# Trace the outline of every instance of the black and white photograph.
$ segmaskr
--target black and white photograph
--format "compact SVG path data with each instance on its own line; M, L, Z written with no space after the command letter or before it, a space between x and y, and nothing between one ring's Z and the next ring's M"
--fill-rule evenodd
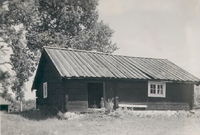
M200 0L0 0L0 135L200 135Z

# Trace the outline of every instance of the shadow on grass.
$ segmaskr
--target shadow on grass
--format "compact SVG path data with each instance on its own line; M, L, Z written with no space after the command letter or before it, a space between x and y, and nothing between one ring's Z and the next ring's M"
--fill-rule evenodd
M32 110L29 110L21 112L13 112L10 114L16 114L21 116L27 119L32 120L37 120L37 121L41 120L45 120L51 118L56 118L56 115L55 115L48 113L42 112L38 110L34 110L36 109Z

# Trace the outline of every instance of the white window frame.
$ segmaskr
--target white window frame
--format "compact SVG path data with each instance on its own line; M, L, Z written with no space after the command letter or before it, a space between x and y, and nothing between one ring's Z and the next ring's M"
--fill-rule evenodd
M43 85L43 98L47 98L48 93L47 92L47 82L44 82Z
M166 82L159 82L153 81L149 81L148 84L148 97L158 97L165 98L166 96ZM155 93L152 93L151 90L151 86L154 85L155 85ZM162 94L161 92L162 89Z

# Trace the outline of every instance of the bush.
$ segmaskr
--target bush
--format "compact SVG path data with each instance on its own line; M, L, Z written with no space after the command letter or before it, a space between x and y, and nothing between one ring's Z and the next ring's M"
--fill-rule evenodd
M35 100L26 100L28 101L23 101L23 111L33 110L36 109L36 104ZM9 112L19 112L20 110L20 102L18 101L13 101L9 107Z
M199 107L200 107L200 96L197 96L196 101L196 106Z
M83 116L82 114L73 112L67 112L63 113L59 111L57 114L58 119L64 120L68 120L79 119Z
M109 113L113 111L114 107L113 99L107 99L109 100L105 102L105 108L107 113Z
M9 105L8 111L11 112L19 112L20 110L20 106L18 102L12 102L11 105Z
M28 101L24 101L23 104L23 110L27 111L25 110L31 110L36 109L36 101L34 100L26 100Z

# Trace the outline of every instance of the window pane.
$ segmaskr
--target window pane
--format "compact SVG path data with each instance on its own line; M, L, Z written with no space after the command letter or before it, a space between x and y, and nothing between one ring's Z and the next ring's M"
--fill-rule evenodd
M155 89L156 85L155 84L151 84L151 88Z
M156 90L154 88L153 93L156 94Z
M160 94L160 90L158 88L157 90L157 94Z
M151 94L155 94L156 92L156 85L155 84L151 84L150 87L150 92Z
M160 94L163 94L163 89L161 89Z
M153 93L153 89L152 90L151 88L150 93Z
M43 84L43 98L47 98L47 82L46 82L44 83Z

